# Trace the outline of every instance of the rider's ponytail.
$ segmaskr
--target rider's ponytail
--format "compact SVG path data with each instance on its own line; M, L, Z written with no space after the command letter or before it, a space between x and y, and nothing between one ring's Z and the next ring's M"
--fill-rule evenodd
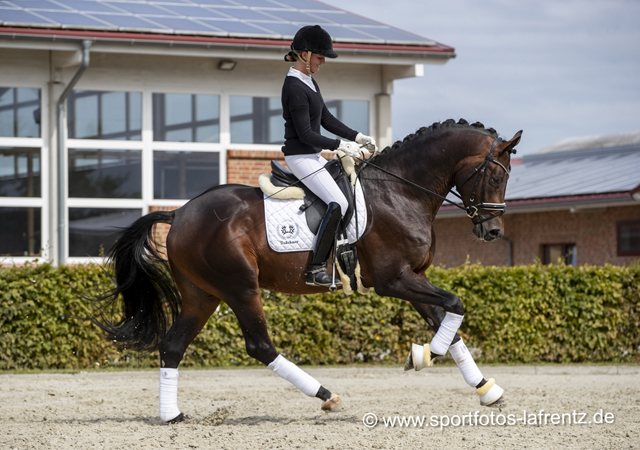
M286 56L285 54L284 60L288 62L295 62L298 60L298 56L292 49Z

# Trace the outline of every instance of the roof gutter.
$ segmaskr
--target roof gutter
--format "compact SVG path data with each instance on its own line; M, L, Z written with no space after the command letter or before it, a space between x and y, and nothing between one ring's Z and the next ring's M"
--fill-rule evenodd
M64 43L76 43L81 40L91 39L95 44L130 46L154 46L178 48L224 49L283 52L289 51L290 40L286 40L185 35L172 35L149 33L112 32L79 30L23 28L15 27L0 27L0 39L7 40L19 40ZM334 47L344 54L355 55L371 55L422 58L450 59L456 56L453 48L439 43L432 45L418 45L371 43L351 43L335 42Z
M93 43L89 40L82 40L82 61L80 67L62 93L57 102L57 143L58 159L57 163L58 175L58 260L59 264L65 264L66 258L66 214L65 169L65 140L64 127L65 111L64 104L68 96L87 68L90 61L90 48Z

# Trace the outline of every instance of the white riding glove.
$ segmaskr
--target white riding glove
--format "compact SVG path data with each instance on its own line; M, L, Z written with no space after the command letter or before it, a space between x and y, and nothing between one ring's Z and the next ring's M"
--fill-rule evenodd
M362 150L359 145L354 142L341 140L338 148L336 149L342 151L348 156L354 158L360 158Z
M365 148L370 151L377 152L378 150L375 140L375 139L369 136L363 135L362 133L358 133L356 137L355 142L356 142L361 145L365 145Z

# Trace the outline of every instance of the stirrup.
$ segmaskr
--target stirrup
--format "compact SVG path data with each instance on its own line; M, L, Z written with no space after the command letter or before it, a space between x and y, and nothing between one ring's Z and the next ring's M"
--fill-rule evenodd
M306 285L316 286L329 287L333 284L333 278L327 273L326 268L326 263L318 265L311 265L307 272L307 276ZM342 287L342 282L338 277L335 281L336 287Z

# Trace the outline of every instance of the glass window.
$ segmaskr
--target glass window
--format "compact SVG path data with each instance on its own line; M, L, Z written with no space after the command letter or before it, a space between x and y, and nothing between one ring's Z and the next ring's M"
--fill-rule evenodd
M550 245L543 245L543 264L555 264L559 262L559 260L563 261L566 265L577 266L577 248L575 244L552 244Z
M630 222L622 222L618 223L618 256L636 256L640 255L640 221L632 221Z
M0 207L0 237L0 256L36 256L40 254L41 250L41 208L7 207Z
M141 140L141 93L133 92L76 91L72 91L67 101L68 113L68 137L74 139L136 140Z
M231 143L266 144L278 145L284 143L284 122L281 102L280 98L247 97L234 96L230 97Z
M142 210L136 209L79 208L69 208L69 256L76 256L80 257L105 255L114 243L120 230L129 226L142 215Z
M153 94L153 119L154 141L187 142L219 142L219 95L172 94Z
M41 197L41 192L40 148L22 148L0 147L0 197Z
M369 134L369 101L343 100L331 100L325 102L328 110L339 120L349 127L365 135ZM321 130L323 135L332 138L338 138L334 135L323 128Z
M154 199L190 199L200 194L206 190L219 184L219 154L211 152L154 151Z
M24 137L35 138L40 137L40 122L41 118L40 99L40 89L32 88L12 88L0 87L0 137Z
M92 198L141 198L141 150L107 150L85 149L68 149L68 167L69 197Z

